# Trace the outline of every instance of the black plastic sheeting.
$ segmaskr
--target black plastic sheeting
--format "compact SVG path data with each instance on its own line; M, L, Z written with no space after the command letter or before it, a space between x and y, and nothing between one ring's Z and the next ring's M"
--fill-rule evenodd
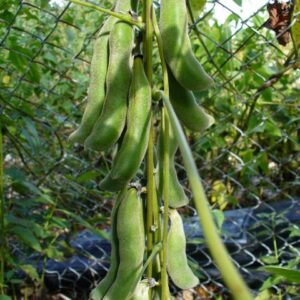
M300 225L300 205L298 201L285 201L270 205L263 203L255 207L228 211L224 212L224 221L221 229L221 233L229 253L247 282L252 289L257 290L268 275L256 269L265 264L261 258L274 255L274 241L280 251L280 263L284 264L298 255L290 248L300 248L300 242L297 236L293 237L291 230ZM34 255L26 262L35 265L40 273L44 270L45 285L51 293L62 293L73 299L87 299L89 292L105 275L109 266L110 242L88 231L83 231L74 239L70 242L76 254L62 262L49 259L43 264L41 259ZM200 277L202 285L213 283L217 284L224 288L219 272L215 266L204 243L202 231L197 217L184 218L184 223L187 241L187 252L190 258L200 266ZM24 273L20 272L19 276L25 277Z

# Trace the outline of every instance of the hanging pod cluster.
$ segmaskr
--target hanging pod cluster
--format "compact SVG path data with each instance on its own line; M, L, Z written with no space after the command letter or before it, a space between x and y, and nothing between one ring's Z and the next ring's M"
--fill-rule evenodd
M87 104L79 127L69 137L70 143L81 143L88 149L99 151L105 151L116 145L122 134L122 140L117 153L113 161L111 170L100 183L100 189L110 191L119 191L126 186L136 174L145 156L149 138L151 111L151 88L144 71L142 56L133 57L134 37L134 31L131 25L110 15L104 23L95 42L91 65ZM160 12L160 28L163 41L164 56L168 66L168 72L171 103L179 119L185 127L192 131L202 132L214 123L214 118L208 114L198 104L193 93L194 90L203 90L213 85L213 81L206 73L193 54L188 34L188 21L185 1L162 0ZM171 207L176 208L187 204L187 199L177 177L174 161L174 157L178 147L175 139L171 132L170 163L170 181ZM132 0L117 0L114 8L115 12L127 12L132 10ZM163 142L161 136L158 147L159 169L159 193L162 188L162 170L160 164L163 151Z
M109 17L104 23L95 44L91 63L90 82L88 93L88 101L79 128L69 136L69 141L73 143L84 143L85 148L101 151L108 150L118 142L122 133L126 127L122 142L117 154L114 159L111 171L100 184L100 189L111 191L120 191L134 176L138 170L145 155L149 138L151 107L151 89L144 71L143 60L139 55L133 56L134 31L132 26L113 17ZM127 12L131 10L131 0L118 0L115 6L115 11Z
M119 193L112 212L111 263L108 272L91 294L93 300L109 300L148 299L148 292L151 287L142 277L144 268L145 240L143 206L139 190L128 185L137 173L144 158L148 145L152 113L151 109L152 91L144 70L143 58L140 54L133 56L134 40L134 30L132 25L110 16L105 21L95 42L91 64L88 100L79 128L69 136L69 141L73 143L83 143L86 149L106 151L116 144L122 137L110 171L100 183L100 189ZM198 105L193 92L207 89L213 85L213 80L209 77L193 54L188 34L188 20L185 0L161 0L160 19L160 27L163 43L163 54L168 66L168 76L171 103L178 118L187 129L197 132L202 132L214 124L214 119ZM170 209L167 245L167 272L176 286L183 289L195 287L199 282L189 266L186 254L186 240L181 217L176 209L188 204L188 198L177 176L175 165L175 155L178 148L178 144L171 127L169 133L169 185L169 205ZM163 204L164 185L163 175L166 170L163 169L165 143L163 134L161 129L158 135L157 156L157 164L158 172L156 176L158 199ZM117 0L114 8L115 12L127 12L131 10L131 0ZM155 290L152 299L160 299Z

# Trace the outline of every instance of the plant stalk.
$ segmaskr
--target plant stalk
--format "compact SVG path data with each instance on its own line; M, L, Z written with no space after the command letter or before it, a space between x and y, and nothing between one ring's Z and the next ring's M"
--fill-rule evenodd
M160 242L154 246L151 253L148 257L145 263L141 272L141 278L142 276L145 271L145 270L151 262L152 260L153 262L153 259L157 254L160 250L162 246L162 243Z
M152 69L153 65L152 60L153 40L153 35L152 14L152 9L153 5L152 0L144 0L144 22L145 26L144 43L144 52L145 60L146 74L150 83L152 83Z
M162 256L161 282L161 299L169 299L169 290L167 270L167 238L168 230L169 208L169 118L168 113L164 107L162 111L163 131L163 147L164 151L163 166L164 171L163 174L163 199L164 203L163 226L163 235L162 239L163 243L161 258ZM152 14L153 27L156 39L158 46L161 63L162 64L163 78L164 94L169 98L169 85L166 62L163 55L162 40L157 21L156 16L154 8Z
M154 197L155 192L154 175L153 152L153 127L151 123L148 148L147 155L147 214L146 218L147 218L146 222L147 236L147 256L148 258L151 253L153 248L153 230L152 232L153 220L154 201L155 195ZM153 264L151 260L150 262L147 269L147 276L148 278L152 278L153 268Z
M70 0L72 3L86 7L91 8L98 11L102 12L117 18L125 22L138 27L139 29L143 30L144 28L144 23L134 19L133 17L128 14L126 14L115 12L111 10L100 7L94 4L78 0Z
M154 137L153 116L151 116L151 125L148 145L147 158L147 218L146 222L147 240L147 254L148 260L153 250L153 244L154 234L153 230L154 220L154 215L155 201L157 201L156 192L155 182L154 177ZM144 0L143 20L145 25L145 28L143 37L145 65L146 74L150 84L152 87L152 61L153 39L153 33L151 17L152 11L152 0ZM151 258L147 267L147 277L152 279L153 273L153 262ZM149 293L148 298L151 299L152 297L152 289L149 289Z
M169 295L168 277L167 270L167 244L168 230L169 208L169 121L166 109L163 107L162 114L163 146L163 171L164 169L163 176L163 201L164 205L163 216L163 234L162 241L163 245L162 250L162 259L161 280L161 299L168 299Z
M170 102L168 97L166 97L164 93L160 92L160 94L163 99L166 108L169 114L171 125L179 145L192 191L195 205L203 230L205 240L212 255L218 267L227 286L236 300L254 300L247 286L234 265L219 235L210 210L208 201L199 175L190 149L182 128Z

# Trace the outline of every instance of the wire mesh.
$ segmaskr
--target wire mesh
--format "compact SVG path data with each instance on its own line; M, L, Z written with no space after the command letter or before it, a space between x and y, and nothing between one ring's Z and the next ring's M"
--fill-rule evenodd
M299 219L288 219L287 212L296 210L300 192L299 169L299 115L300 73L290 56L292 46L283 47L279 45L273 33L263 26L268 17L265 4L256 8L252 14L243 17L234 2L217 0L207 3L204 11L189 28L195 52L207 72L215 78L215 89L197 94L199 101L216 118L216 124L203 135L187 132L188 138L208 195L218 220L225 215L225 221L235 225L224 236L233 259L254 290L258 291L267 278L260 278L256 270L259 266L277 263L286 264L298 264L299 250ZM66 139L80 120L85 104L89 70L93 40L105 16L93 10L72 5L67 1L14 1L0 3L0 81L1 121L4 126L7 214L39 222L44 226L54 209L75 214L61 217L57 211L54 215L68 221L63 226L51 228L69 238L85 228L73 215L79 216L94 226L104 230L108 229L113 195L98 190L97 183L107 172L111 163L111 154L90 152L84 152L81 145L69 146ZM173 291L179 299L199 298L204 299L227 299L227 292L200 235L193 236L188 234L188 252L202 280L200 286L196 290L183 292ZM273 294L289 299L299 299L299 287L280 283L269 283ZM23 257L29 252L13 238L10 240L12 257ZM178 152L176 163L178 174L189 195L188 185L181 158ZM241 219L250 218L251 227L243 227L234 216L235 210ZM189 221L196 214L191 206L183 210ZM244 235L244 242L232 236L239 228ZM276 210L276 203L289 203L280 210ZM109 8L111 1L101 1L100 5ZM103 259L107 264L108 249ZM222 21L217 12L222 12Z

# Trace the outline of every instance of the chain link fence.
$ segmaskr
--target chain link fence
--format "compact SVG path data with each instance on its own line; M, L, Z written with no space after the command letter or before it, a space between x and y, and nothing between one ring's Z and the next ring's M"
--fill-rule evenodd
M273 32L263 26L268 18L266 4L258 1L244 1L244 10L233 1L209 1L204 10L189 28L195 53L208 73L215 77L215 89L197 94L199 101L216 119L216 124L203 135L187 132L187 136L217 220L228 248L236 264L253 290L258 292L261 287L269 288L267 299L300 299L299 286L282 282L258 271L259 266L276 264L294 266L299 264L299 228L300 162L299 149L300 121L299 117L300 73L291 54L293 47L291 43L284 47L279 45ZM93 41L105 16L93 10L72 5L67 1L33 0L29 1L5 0L0 5L0 114L4 135L6 213L11 235L8 239L7 268L20 267L35 278L21 262L31 251L45 249L43 255L63 261L73 253L67 242L83 230L96 228L104 234L108 228L113 195L98 190L97 183L108 171L113 153L86 152L81 145L69 146L66 139L79 122L85 105L90 61ZM228 294L204 244L192 204L182 210L186 217L185 223L188 241L188 251L194 268L198 273L202 283L195 290L181 292L173 290L179 299L228 299ZM29 230L34 222L33 235L38 237L42 249L36 247L15 229L18 224ZM176 163L179 178L190 196L186 175L178 152ZM109 245L95 240L100 244L102 263L98 270L107 268ZM111 1L99 1L100 6L111 8ZM51 231L50 236L45 236L37 230ZM158 63L155 59L156 74L160 74ZM162 78L155 78L155 84L159 85Z

